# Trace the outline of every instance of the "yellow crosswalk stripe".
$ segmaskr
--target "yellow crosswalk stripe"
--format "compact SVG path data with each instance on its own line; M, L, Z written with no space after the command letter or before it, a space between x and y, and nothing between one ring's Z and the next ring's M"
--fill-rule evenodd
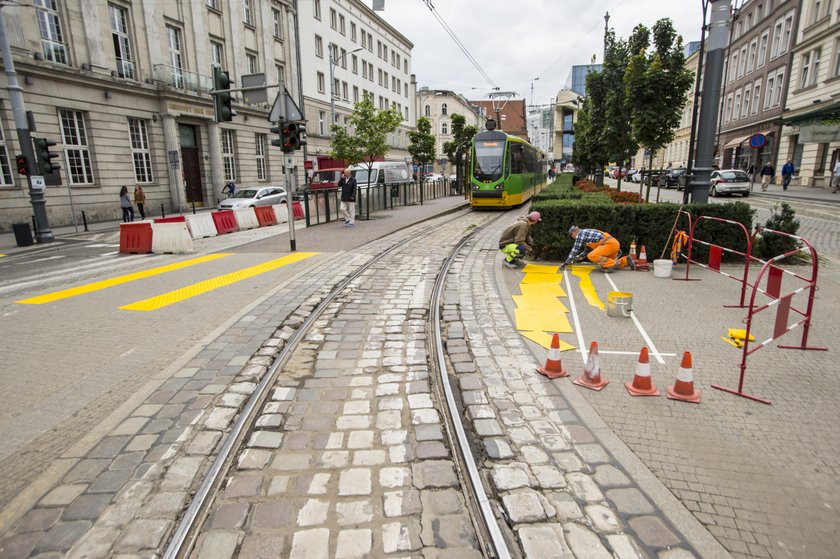
M129 282L154 276L202 263L208 262L232 255L232 253L217 253L187 260L138 272L132 273L101 281L17 301L16 304L25 304L38 305L76 296L104 289Z
M280 258L204 281L157 296L119 307L121 310L152 311L233 283L312 257L320 253L297 252Z

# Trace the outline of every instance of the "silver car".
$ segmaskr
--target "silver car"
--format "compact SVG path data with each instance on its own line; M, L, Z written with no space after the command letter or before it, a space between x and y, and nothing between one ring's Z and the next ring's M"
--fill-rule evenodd
M738 169L728 169L726 170L716 170L712 172L711 177L709 196L714 197L725 195L739 194L745 197L749 196L751 185L749 176L745 171Z
M229 210L249 207L264 206L286 203L286 190L282 187L272 186L257 188L243 188L239 190L232 196L221 201L218 207L221 210Z

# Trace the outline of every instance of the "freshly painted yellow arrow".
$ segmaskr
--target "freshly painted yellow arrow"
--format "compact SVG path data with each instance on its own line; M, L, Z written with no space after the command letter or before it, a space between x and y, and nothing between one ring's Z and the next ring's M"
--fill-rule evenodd
M570 267L572 275L577 276L580 280L580 287L583 294L587 301L590 305L598 308L603 311L605 307L603 303L598 296L590 276L593 269L591 266L580 266L574 265Z

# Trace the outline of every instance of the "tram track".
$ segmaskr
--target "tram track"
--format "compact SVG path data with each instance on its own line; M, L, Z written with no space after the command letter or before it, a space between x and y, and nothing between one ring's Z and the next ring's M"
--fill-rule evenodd
M247 401L227 434L188 506L182 515L163 556L167 558L189 557L193 554L199 537L211 511L212 506L255 424L277 381L297 350L317 323L328 316L327 308L340 299L367 273L390 258L397 257L404 243L396 242L354 270L331 289L311 311L287 341ZM431 319L427 321L428 335L426 352L431 373L437 375L432 383L432 389L441 405L439 411L443 417L443 430L452 452L455 467L476 534L477 543L485 557L511 557L493 505L484 489L481 473L477 466L449 380L446 351L444 347L440 312L443 291L449 268L475 233L491 221L482 217L475 221L484 221L465 234L451 250L437 270L429 307ZM431 225L419 229L409 243L422 243L439 228Z

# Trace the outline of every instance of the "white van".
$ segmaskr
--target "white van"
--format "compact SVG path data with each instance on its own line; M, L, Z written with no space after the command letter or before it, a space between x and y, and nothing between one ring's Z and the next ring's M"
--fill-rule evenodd
M354 165L349 167L350 171L355 178L359 186L372 186L378 184L394 184L407 183L411 182L412 177L407 163L403 162L383 161L378 161L373 163L370 173L367 164Z

